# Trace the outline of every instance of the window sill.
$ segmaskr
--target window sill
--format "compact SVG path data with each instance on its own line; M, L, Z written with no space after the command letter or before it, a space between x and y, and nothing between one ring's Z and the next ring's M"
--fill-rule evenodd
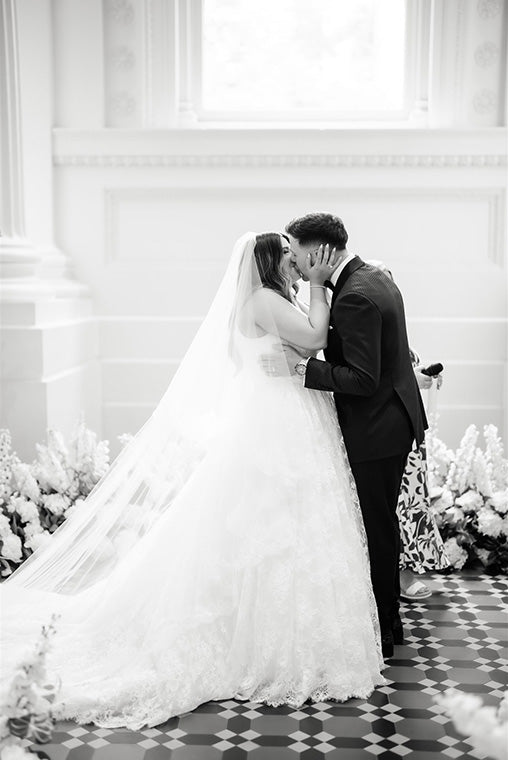
M283 127L215 126L210 128L166 129L99 129L81 130L57 128L53 130L53 156L56 165L136 165L140 166L177 165L271 165L338 165L351 166L374 165L440 165L439 157L450 157L449 165L506 165L508 131L505 127L473 129L366 128L362 130L343 127L324 128L299 126L294 128ZM479 157L477 163L461 160Z

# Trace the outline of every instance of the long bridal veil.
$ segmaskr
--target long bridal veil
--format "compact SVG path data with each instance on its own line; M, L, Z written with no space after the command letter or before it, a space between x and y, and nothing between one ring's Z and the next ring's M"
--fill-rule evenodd
M248 232L236 242L226 272L210 309L168 388L151 416L120 453L86 499L54 534L49 544L35 552L4 584L59 594L76 594L102 580L104 584L118 565L141 538L156 528L159 518L168 510L214 444L214 437L218 434L234 402L237 386L256 379L255 362L250 362L250 371L245 373L245 362L249 363L249 349L255 346L255 324L250 296L262 285L254 256L255 234ZM274 348L280 350L281 342L274 325L271 335Z
M274 323L267 333L257 327L253 311L253 296L262 284L255 253L256 236L250 232L238 240L215 299L176 374L151 417L118 456L92 492L44 546L33 554L0 588L2 607L1 632L3 689L7 688L15 666L53 613L60 615L48 659L49 670L62 681L58 704L61 716L108 727L154 725L207 701L234 697L276 705L364 696L383 681L379 629L369 573L367 545L356 492L330 395L308 390L288 372L269 377L260 368L259 355L283 348Z

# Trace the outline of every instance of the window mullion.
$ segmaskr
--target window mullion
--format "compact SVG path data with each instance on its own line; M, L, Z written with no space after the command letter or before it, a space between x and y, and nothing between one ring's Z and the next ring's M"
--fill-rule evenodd
M431 12L432 0L408 0L407 7L407 20L409 33L407 37L408 50L406 57L407 72L411 79L407 84L407 94L411 99L409 103L409 122L416 126L423 127L428 126L429 114L429 80Z
M178 54L179 68L178 126L183 127L195 126L198 121L196 106L200 103L201 81L201 34L202 0L179 0L178 4L179 40L179 50Z

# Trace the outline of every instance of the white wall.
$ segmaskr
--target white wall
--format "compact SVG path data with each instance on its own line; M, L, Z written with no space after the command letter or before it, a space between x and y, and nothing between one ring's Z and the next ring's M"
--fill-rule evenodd
M404 295L411 342L425 361L443 361L447 375L440 396L440 434L455 446L468 423L495 423L508 436L506 193L506 1L417 0L421 19L430 19L431 59L420 62L417 120L404 128L219 128L196 123L192 100L192 35L187 32L200 0L43 0L52 39L52 83L40 85L52 107L53 200L54 240L70 259L73 275L91 293L94 311L85 318L99 340L86 395L78 386L66 389L66 419L85 406L89 424L118 450L116 435L138 429L156 405L208 307L236 237L246 230L281 229L291 217L313 210L329 210L342 216L350 234L350 249L367 258L380 258L388 262ZM35 0L22 0L25 40L33 37L26 10ZM28 428L22 432L28 446L33 446ZM84 335L76 357L90 339ZM27 81L33 92L33 69Z
M350 233L350 249L367 258L380 258L389 263L404 294L411 342L426 361L442 361L446 366L446 381L440 394L441 433L454 446L468 423L494 423L506 431L507 285L506 279L504 130L400 131L386 135L378 132L332 131L249 132L242 131L157 134L142 132L107 136L63 131L55 133L56 184L58 203L58 237L67 250L72 250L77 274L92 290L100 326L103 379L103 435L112 438L123 431L135 431L155 406L210 302L236 237L246 230L282 229L292 217L316 209L341 214Z

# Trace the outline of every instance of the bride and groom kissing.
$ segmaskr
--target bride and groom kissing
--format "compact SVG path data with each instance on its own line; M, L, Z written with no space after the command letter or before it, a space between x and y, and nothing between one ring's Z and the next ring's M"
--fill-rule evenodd
M407 457L414 441L421 443L426 425L425 411L411 365L402 295L392 279L347 250L348 235L341 219L327 214L310 214L290 223L287 227L293 261L303 274L317 242L334 246L341 254L333 265L327 284L331 290L330 321L327 345L324 349L325 362L310 358L302 363L292 347L286 349L287 361L295 363L295 371L301 373L305 388L333 392L338 417L357 491L368 541L372 583L378 611L384 657L393 655L393 644L403 644L403 632L399 611L400 586L399 581L400 534L396 512L399 491Z
M283 233L247 233L238 240L213 303L182 363L151 417L129 442L88 497L42 547L2 585L2 645L12 666L52 613L58 613L58 634L48 655L48 668L60 678L59 716L106 727L155 725L208 701L232 698L275 705L366 697L383 682L384 661L404 638L399 614L397 497L406 460L414 440L422 442L426 419L410 359L402 297L392 279L347 250L348 232L337 216L317 212L294 220ZM310 281L310 303L298 300L299 279Z

